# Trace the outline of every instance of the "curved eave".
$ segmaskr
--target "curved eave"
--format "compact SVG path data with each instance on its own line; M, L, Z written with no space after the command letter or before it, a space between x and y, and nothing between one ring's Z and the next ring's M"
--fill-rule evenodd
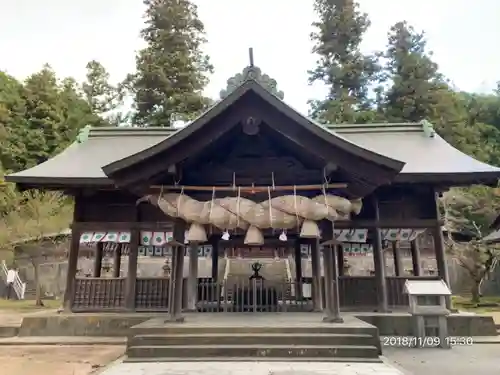
M19 184L21 188L44 188L61 189L69 187L79 187L94 186L101 187L114 186L114 181L108 178L102 171L102 166L130 154L149 147L169 136L164 134L149 134L152 132L143 132L146 133L128 136L121 136L114 134L91 137L82 143L75 142L60 153L40 164L28 169L5 176L5 181ZM118 134L119 129L113 131Z
M418 182L454 186L463 186L475 184L495 185L500 177L500 168L479 161L453 147L437 134L430 137L422 131L384 131L377 132L371 131L346 133L342 134L354 143L376 152L382 152L391 157L402 161L406 163L400 174L395 177L394 182L411 183Z
M114 182L108 178L90 178L86 177L78 178L50 177L15 176L6 176L5 179L8 182L15 183L22 189L33 189L42 187L48 189L62 190L71 187L114 187Z
M500 178L500 171L483 171L481 172L463 172L441 173L402 173L395 178L395 182L408 183L412 183L416 182L442 185L449 186L458 186L483 185L496 187Z
M364 148L316 124L290 107L281 100L269 92L255 81L251 80L244 83L224 99L217 103L195 120L163 141L149 148L104 166L103 171L109 178L114 179L118 174L126 173L125 170L160 154L193 134L240 99L246 93L251 91L257 95L280 112L307 130L335 147L361 159L373 165L373 170L380 169L383 175L388 176L388 182L401 171L405 164L404 162Z

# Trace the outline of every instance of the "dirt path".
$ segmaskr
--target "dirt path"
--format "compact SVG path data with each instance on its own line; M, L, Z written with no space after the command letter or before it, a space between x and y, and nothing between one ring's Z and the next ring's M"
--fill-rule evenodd
M71 347L65 346L5 346L1 348L0 355L0 363L2 363L2 373L13 375L37 374L38 375L89 375L122 356L125 350L125 346L106 346L97 345L93 346L75 346Z

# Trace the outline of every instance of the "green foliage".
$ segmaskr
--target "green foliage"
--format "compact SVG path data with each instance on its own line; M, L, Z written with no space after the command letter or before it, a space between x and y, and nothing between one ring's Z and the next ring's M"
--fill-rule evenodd
M482 239L489 231L490 225L497 215L500 209L500 198L495 194L496 190L482 186L476 186L466 189L452 189L444 195L441 201L443 208L444 218L448 236L445 242L451 254L458 260L460 265L466 270L472 282L471 286L472 302L479 302L480 296L480 285L483 279L489 275L499 254L498 249L491 245L485 243ZM472 240L465 242L456 242L452 236L453 231L472 236Z
M114 86L109 83L110 75L102 64L96 60L92 60L87 65L86 81L82 85L83 96L90 111L96 116L93 120L88 122L88 125L95 126L108 126L112 125L117 126L127 121L127 117L122 113L116 111L123 103L122 86Z
M432 119L434 115L434 107L439 101L440 96L443 92L448 90L447 86L438 70L437 64L431 59L426 50L426 43L423 33L416 32L413 27L404 22L399 22L392 26L388 35L388 45L384 55L386 63L384 72L393 83L385 93L385 114L388 120L397 122L406 121L416 122L425 119Z
M321 81L327 85L329 91L325 99L311 103L312 116L321 122L414 122L426 120L432 123L438 134L459 150L487 163L500 166L500 83L495 91L490 94L475 94L456 91L441 73L428 48L424 33L416 30L406 22L397 22L389 29L386 49L372 56L364 56L359 50L363 35L370 25L367 15L360 12L355 0L316 0L314 5L319 20L313 25L315 30L311 37L315 45L314 51L319 57L316 67L311 73L310 82ZM466 243L457 243L449 236L447 243L450 250L468 272L473 283L472 292L474 299L479 298L479 284L488 274L497 255L496 250L484 244L481 239L489 232L489 226L500 210L500 200L489 187L474 187L465 189L452 189L442 200L448 230L472 235L474 239ZM369 91L374 93L374 101L369 98Z
M55 73L47 64L38 72L31 75L23 82L0 71L0 140L1 144L0 153L0 165L6 171L19 171L43 162L49 158L65 149L70 143L74 141L80 129L87 125L96 126L108 126L112 123L104 117L104 111L115 110L118 94L117 89L107 83L108 76L103 67L98 62L92 61L89 65L89 81L80 86L73 78L58 79Z
M0 221L0 252L4 258L9 254L13 255L9 259L27 259L33 264L36 288L36 306L43 306L41 286L39 276L39 267L40 261L49 255L60 254L63 249L45 240L68 228L72 217L72 206L71 201L60 193L50 192L43 192L35 190L14 194L13 200L16 204L4 212Z
M20 193L13 191L12 199L7 206L2 215L0 222L0 247L4 250L9 249L14 250L20 243L38 241L48 236L62 231L68 228L72 217L72 204L71 200L60 193L54 192L44 192L36 190L31 190Z
M380 68L375 56L367 55L360 52L360 45L363 36L370 24L367 14L360 12L358 4L351 0L316 0L314 6L319 20L313 24L315 30L311 35L314 45L313 52L319 56L316 68L310 72L310 83L318 81L327 84L329 91L326 100L313 101L311 113L314 118L321 122L340 123L365 122L372 117L371 102L368 95L369 91L369 85L375 81Z
M201 47L205 43L203 23L198 18L196 5L187 0L143 0L147 8L145 16L146 26L140 33L148 45L136 56L136 64L137 72L129 76L124 84L131 92L135 99L135 113L133 117L133 125L144 126L171 126L176 119L188 120L193 118L207 107L209 103L208 99L203 96L202 92L208 82L208 75L213 69L206 54L202 52Z

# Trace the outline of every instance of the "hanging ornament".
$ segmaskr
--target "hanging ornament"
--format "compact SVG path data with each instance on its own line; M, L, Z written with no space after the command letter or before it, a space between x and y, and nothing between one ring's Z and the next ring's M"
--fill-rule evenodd
M282 230L281 234L279 236L279 240L284 242L287 241L287 236L285 230Z
M221 238L222 240L227 241L230 239L230 235L228 231L226 230L225 230L222 235Z

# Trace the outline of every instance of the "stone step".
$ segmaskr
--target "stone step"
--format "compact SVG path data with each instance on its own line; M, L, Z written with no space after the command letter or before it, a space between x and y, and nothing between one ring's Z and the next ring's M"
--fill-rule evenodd
M194 334L167 334L137 335L130 339L128 343L128 347L141 346L148 346L203 345L211 345L215 344L220 345L281 345L299 346L306 345L318 345L333 346L358 345L362 346L368 343L376 344L376 337L368 334L333 334L323 333L311 335L312 334L288 333L253 333L235 334L223 333L201 334L198 333Z
M218 357L223 358L232 357L249 358L247 357L272 358L294 358L298 357L319 358L341 357L358 358L378 358L379 352L377 346L368 346L340 345L336 346L324 345L303 345L299 346L285 345L180 345L176 346L133 346L128 348L127 355L130 358L154 358L156 361L159 358L169 358L173 357L180 358Z
M195 358L177 357L147 358L129 358L125 357L123 362L128 363L164 362L244 362L263 361L263 357L203 357ZM337 357L330 357L326 358L316 357L312 358L308 357L298 357L290 358L286 358L286 362L336 362L359 363L383 363L383 360L378 357L377 358ZM265 362L283 362L283 358L265 357Z
M324 324L326 325L278 326L203 326L193 325L189 326L177 325L167 325L161 328L155 327L133 327L131 330L132 335L163 334L182 334L186 335L191 334L307 334L311 335L318 334L365 334L378 336L378 330L374 327L355 327L344 325L340 325Z
M17 336L20 328L15 326L0 326L0 338L8 338L12 337Z

